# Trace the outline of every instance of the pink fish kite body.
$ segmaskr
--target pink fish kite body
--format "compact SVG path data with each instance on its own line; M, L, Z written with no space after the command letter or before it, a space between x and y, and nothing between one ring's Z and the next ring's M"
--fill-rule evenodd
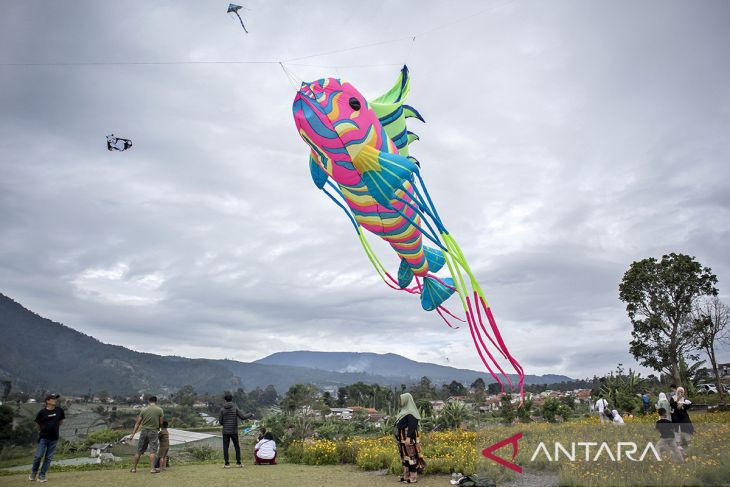
M419 138L406 128L406 118L423 119L415 109L403 103L409 92L409 73L405 66L395 85L384 95L369 103L353 85L332 77L302 84L295 97L293 107L295 123L299 134L310 148L310 169L314 183L345 211L355 228L363 248L378 272L387 284L393 288L420 295L421 305L427 311L436 310L449 325L446 315L468 323L472 338L482 361L498 382L503 384L495 369L512 385L500 362L508 362L517 374L521 393L524 375L520 365L511 356L502 339L486 300L457 243L445 228L422 180L419 163L408 154L408 145ZM396 280L385 270L365 238L364 228L388 242L401 260ZM467 319L460 319L444 307L443 303L454 293L458 294ZM449 277L440 277L435 274L443 269L449 271ZM424 246L424 237L430 241L430 246ZM495 347L501 359L491 353ZM490 327L484 324L483 315Z

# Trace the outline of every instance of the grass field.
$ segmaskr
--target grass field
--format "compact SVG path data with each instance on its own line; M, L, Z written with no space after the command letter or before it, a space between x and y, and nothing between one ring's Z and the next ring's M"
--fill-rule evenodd
M120 469L54 473L52 468L48 475L47 485L77 487L108 485L127 487L139 486L172 487L212 487L278 485L295 485L299 487L344 486L354 487L389 486L399 485L395 475L378 475L360 470L353 466L312 466L289 464L281 464L274 466L263 466L247 465L243 468L223 469L221 465L199 465L179 466L158 474L150 474L146 468L140 468L136 474ZM0 484L4 487L16 487L32 485L25 474L0 477ZM425 487L431 487L449 485L449 476L440 475L422 477L418 483Z

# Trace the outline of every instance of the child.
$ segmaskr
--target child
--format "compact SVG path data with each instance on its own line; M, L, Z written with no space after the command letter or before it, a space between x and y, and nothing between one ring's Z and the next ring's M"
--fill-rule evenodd
M167 456L169 449L169 440L168 423L167 421L163 421L161 429L159 433L159 448L157 454L157 462L159 462L157 466L159 468L162 470L167 470L168 457Z
M667 411L663 408L659 408L658 411L660 418L656 423L655 428L659 431L661 438L657 445L660 453L663 451L669 451L671 454L673 459L678 459L679 463L684 463L682 454L678 446L675 441L674 434L674 426L671 421L667 419Z

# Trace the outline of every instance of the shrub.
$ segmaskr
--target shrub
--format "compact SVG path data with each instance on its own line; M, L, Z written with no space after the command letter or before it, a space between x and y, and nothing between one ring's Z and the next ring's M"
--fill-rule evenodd
M199 461L203 461L216 460L219 456L219 452L213 448L207 445L203 445L199 446L190 446L184 449L189 454L192 459Z

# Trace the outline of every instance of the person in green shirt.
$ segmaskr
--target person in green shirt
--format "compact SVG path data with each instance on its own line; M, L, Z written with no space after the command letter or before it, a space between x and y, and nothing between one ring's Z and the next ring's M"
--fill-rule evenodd
M159 473L159 470L155 468L155 459L156 453L159 447L159 431L164 419L164 412L157 404L157 400L156 396L151 396L148 400L148 406L142 409L137 419L131 436L133 437L139 429L140 435L137 447L137 452L133 459L133 465L130 471L136 473L139 460L141 455L145 453L148 447L150 448L150 473Z

